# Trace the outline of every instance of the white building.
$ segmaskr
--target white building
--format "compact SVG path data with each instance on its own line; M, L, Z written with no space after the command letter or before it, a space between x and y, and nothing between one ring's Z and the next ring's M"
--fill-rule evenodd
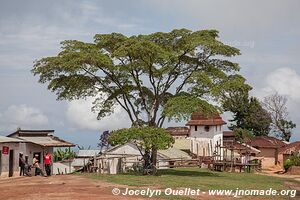
M218 114L211 117L206 117L198 113L193 113L190 121L188 121L186 125L190 127L189 137L190 139L190 151L194 154L198 156L216 156L217 159L222 159L223 155L223 151L221 148L223 145L223 130L222 125L226 124Z

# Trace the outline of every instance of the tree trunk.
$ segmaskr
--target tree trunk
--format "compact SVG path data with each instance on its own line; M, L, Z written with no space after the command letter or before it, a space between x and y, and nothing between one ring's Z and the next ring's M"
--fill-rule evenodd
M157 162L157 149L156 147L152 147L152 152L150 153L152 153L151 157L152 167L152 175L156 175L157 174L157 170L156 166Z

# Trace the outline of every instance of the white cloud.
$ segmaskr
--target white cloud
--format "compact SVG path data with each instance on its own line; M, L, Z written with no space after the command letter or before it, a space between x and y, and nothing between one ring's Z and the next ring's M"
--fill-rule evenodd
M93 113L91 110L92 104L94 100L92 99L94 98L89 98L86 100L75 100L68 103L66 115L67 115L67 119L77 128L84 130L84 129L89 130L112 130L120 128L124 128L129 127L130 123L128 119L127 115L122 109L120 106L116 106L115 111L113 114L100 120L97 120L97 113Z
M15 129L19 127L25 129L38 128L42 128L48 124L48 119L39 109L25 105L10 105L4 112L0 113L0 128L1 130L10 131Z
M290 119L294 122L299 126L300 122L300 118L298 114L299 109L300 97L300 74L296 70L289 68L278 68L267 75L264 80L265 85L259 90L254 90L254 95L262 99L267 96L276 92L287 97L288 101L287 105ZM300 140L300 135L298 134L299 128L297 127L293 132L292 141Z
M291 100L296 101L300 101L300 75L294 70L290 68L280 68L270 73L266 78L266 86L262 89L262 93L266 94L271 93L275 91L282 95L284 95L288 96Z

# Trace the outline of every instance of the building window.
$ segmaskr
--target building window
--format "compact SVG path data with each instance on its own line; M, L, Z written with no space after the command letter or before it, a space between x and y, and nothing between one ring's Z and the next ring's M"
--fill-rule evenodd
M205 126L204 128L206 132L209 132L209 126Z
M216 126L216 131L219 131L217 130L218 126Z
M197 126L195 126L195 131L197 131Z

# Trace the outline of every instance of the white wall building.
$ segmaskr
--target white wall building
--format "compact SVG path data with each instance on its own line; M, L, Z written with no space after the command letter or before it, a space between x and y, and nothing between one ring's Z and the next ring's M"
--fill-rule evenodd
M201 156L216 156L216 159L222 159L223 155L223 151L219 148L223 146L223 130L222 125L226 124L219 115L215 115L211 117L205 117L198 113L193 113L190 121L188 121L186 125L190 127L190 131L189 135L190 139L190 151L194 154Z

